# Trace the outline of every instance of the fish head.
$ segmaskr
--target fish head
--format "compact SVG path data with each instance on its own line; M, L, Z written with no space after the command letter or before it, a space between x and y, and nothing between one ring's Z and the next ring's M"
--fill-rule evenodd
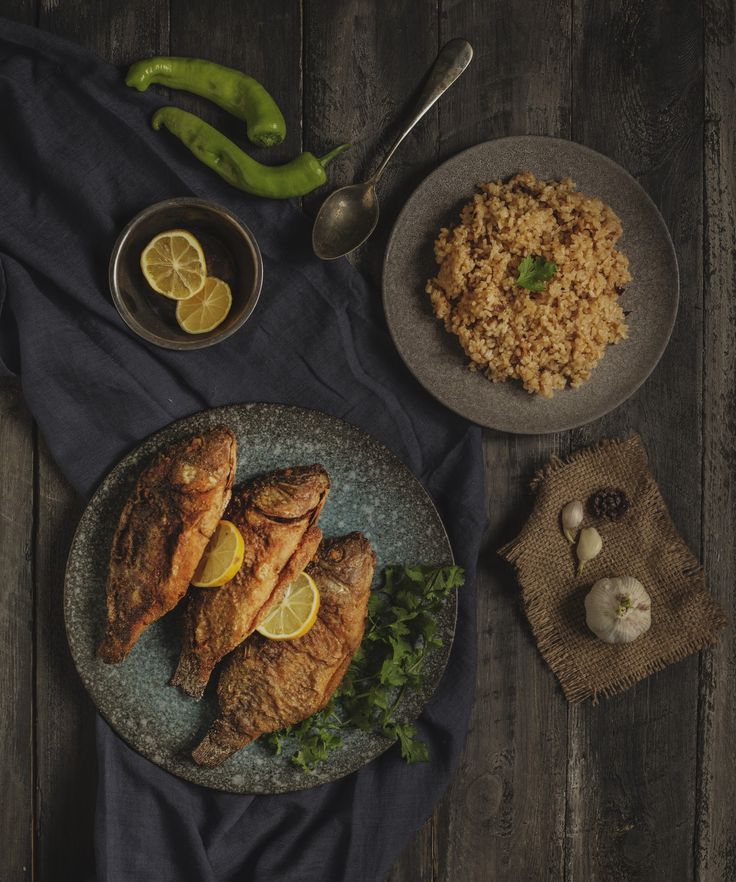
M251 504L267 517L288 520L298 520L321 508L330 487L329 475L320 464L305 466L283 469L261 477L254 482L251 493Z
M206 492L222 482L232 483L235 472L236 450L236 440L231 431L222 425L195 437L184 444L180 454L171 457L170 481L173 486L191 492Z
M346 588L351 591L357 587L371 581L376 561L376 556L368 539L361 532L354 532L343 537L323 540L314 561L310 564L309 572L318 583L321 592L345 593Z

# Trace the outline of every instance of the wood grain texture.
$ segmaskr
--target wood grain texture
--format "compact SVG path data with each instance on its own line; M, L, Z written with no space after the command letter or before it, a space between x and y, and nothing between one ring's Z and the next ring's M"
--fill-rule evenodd
M574 444L588 443L602 436L640 432L647 446L652 467L676 524L691 548L698 553L701 500L702 242L702 25L697 4L639 3L614 0L594 4L575 2L573 30L573 138L610 156L634 174L661 210L675 241L681 272L681 305L675 331L661 363L644 386L626 404L596 423L573 433ZM566 882L668 882L693 878L693 855L698 659L695 655L609 700L569 708Z
M404 0L381 5L380 12L372 0L347 0L338 4L307 1L305 8L304 146L316 153L348 139L353 144L329 173L329 185L305 200L305 208L314 214L329 191L339 186L369 177L398 133L428 71L438 52L436 4ZM379 286L385 244L394 221L409 194L436 164L438 144L437 107L432 109L401 145L378 186L381 213L378 227L366 246L351 255L351 259Z
M475 703L468 740L461 767L437 813L437 880L479 882L520 878L556 882L563 876L566 760L566 706L552 676L539 656L520 608L518 588L513 575L494 552L517 533L532 505L528 487L534 472L552 453L560 453L564 437L514 437L488 432L485 438L486 486L490 524L487 546L481 556L478 583L478 661ZM566 0L537 3L506 0L493 4L443 3L441 9L441 41L463 34L475 45L474 62L440 104L441 155L443 159L474 143L496 137L524 133L569 136L570 7Z
M36 23L37 11L37 4L36 0L0 0L0 16L16 22L32 25Z
M19 386L5 384L0 387L0 569L4 575L3 599L0 605L0 662L4 675L0 679L0 879L15 882L34 879L34 845L35 823L34 785L35 744L33 667L34 663L34 606L32 565L34 530L34 441L32 420L23 403ZM37 12L35 0L0 0L0 16L26 24L35 24Z
M736 9L732 0L710 0L705 5L705 126L704 177L705 188L704 319L704 434L702 554L711 589L729 614L732 623L736 620L736 489L734 482L736 463L733 441L736 431L736 299L736 113ZM736 879L736 824L733 808L736 798L736 759L732 748L736 728L736 644L732 624L712 651L702 653L700 677L699 755L695 868L697 882L714 882Z
M35 692L36 714L36 769L37 817L36 871L38 879L51 880L62 866L68 877L80 880L92 878L92 840L96 779L94 724L95 718L94 706L85 691L72 661L65 632L63 612L63 582L66 559L75 527L84 507L51 460L45 445L41 441L37 447L38 487L36 510L37 525L34 552L36 583L36 661Z
M0 880L16 880L32 879L34 802L33 797L33 749L35 737L33 722L33 585L32 570L34 461L31 419L16 388L0 387L0 546L0 565L3 575L2 601L0 605L0 704L0 868Z
M38 25L43 29L72 40L85 46L112 63L122 65L149 55L167 51L168 35L168 0L97 0L93 3L83 0L39 0Z
M528 486L536 467L549 456L555 440L535 438L504 439L490 436L484 443L490 523L489 542L480 559L478 587L478 661L475 702L465 753L460 769L438 810L437 827L439 864L437 878L449 882L459 879L476 880L525 878L543 880L561 880L564 843L566 740L566 706L552 675L539 656L520 608L518 587L512 570L496 558L495 549L517 534L532 506Z

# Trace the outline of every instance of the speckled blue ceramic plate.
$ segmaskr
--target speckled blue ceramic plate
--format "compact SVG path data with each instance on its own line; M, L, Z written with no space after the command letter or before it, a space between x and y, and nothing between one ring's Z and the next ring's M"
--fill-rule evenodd
M321 462L330 474L332 488L319 524L326 536L337 536L359 529L368 536L378 556L377 575L388 564L447 565L453 561L449 540L434 505L418 481L394 455L359 429L319 412L271 404L245 404L209 410L172 424L143 442L109 473L87 506L77 530L67 564L64 599L67 634L76 666L99 711L122 738L141 754L173 774L208 787L239 793L278 793L302 789L335 780L361 767L392 745L386 738L348 730L341 748L311 774L304 773L257 742L246 747L216 769L202 769L188 755L217 713L213 683L200 703L168 685L179 653L179 610L148 628L124 663L107 666L94 654L104 631L106 577L110 546L122 507L146 460L176 440L225 424L234 432L238 443L237 483L270 469ZM456 598L449 598L438 626L445 643L427 657L425 690L406 696L398 714L404 721L415 718L436 688L448 658L455 628Z

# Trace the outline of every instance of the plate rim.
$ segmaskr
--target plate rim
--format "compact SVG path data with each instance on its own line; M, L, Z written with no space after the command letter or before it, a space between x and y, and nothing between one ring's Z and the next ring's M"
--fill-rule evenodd
M329 420L365 437L391 459L407 475L425 498L441 529L449 555L450 565L456 565L454 550L446 527L434 500L422 482L397 454L361 427L319 409L264 401L249 401L204 408L174 420L143 438L132 446L99 481L87 500L74 531L65 563L62 601L65 636L76 672L96 710L118 737L135 753L164 771L180 779L210 790L245 795L274 795L300 792L341 780L378 758L397 742L376 734L377 750L358 764L352 764L336 777L287 788L256 789L202 782L191 775L182 774L163 762L158 762L129 740L101 707L97 699L93 682L83 673L75 650L76 642L71 639L69 621L73 601L70 585L70 573L73 555L83 527L87 527L86 520L92 516L92 503L108 483L124 474L129 461L145 443L156 445L160 438L205 414L214 419L217 414L243 410L255 407L295 413L307 412ZM429 691L409 693L414 700L409 720L417 720L437 691L445 675L456 636L459 607L458 591L452 592L450 605L451 639L444 645L445 651L437 668L436 679Z
M422 388L444 407L474 424L501 433L530 436L552 434L576 429L589 424L614 411L638 391L657 367L670 341L679 311L681 281L679 263L670 231L658 207L649 194L630 172L605 154L572 140L546 135L521 134L488 139L477 143L461 150L446 159L419 182L406 200L393 225L386 245L381 274L382 302L390 337L405 366ZM390 316L392 315L387 288L387 279L389 271L389 259L400 229L404 223L412 201L420 189L445 167L460 160L469 153L479 151L489 146L522 141L570 146L601 161L629 179L638 190L653 212L672 258L676 281L673 307L663 340L651 365L639 380L610 405L604 405L580 422L562 422L552 428L513 428L494 420L492 415L482 422L442 397L415 373L398 342Z

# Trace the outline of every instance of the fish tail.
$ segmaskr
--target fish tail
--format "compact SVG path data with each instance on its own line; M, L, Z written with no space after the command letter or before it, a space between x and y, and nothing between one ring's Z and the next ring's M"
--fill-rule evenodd
M143 625L137 628L130 627L127 623L116 622L108 625L104 637L97 650L98 657L107 664L117 664L125 660L136 643L145 626Z
M97 650L98 657L104 662L108 664L117 664L123 661L127 657L129 650L118 638L108 632Z
M218 766L248 743L254 740L253 736L240 734L223 720L217 719L197 747L193 750L192 755L194 762L201 766L212 768Z
M172 686L178 687L184 692L198 701L202 696L209 679L209 673L204 673L197 657L192 653L185 650L181 654L177 668L170 682Z

